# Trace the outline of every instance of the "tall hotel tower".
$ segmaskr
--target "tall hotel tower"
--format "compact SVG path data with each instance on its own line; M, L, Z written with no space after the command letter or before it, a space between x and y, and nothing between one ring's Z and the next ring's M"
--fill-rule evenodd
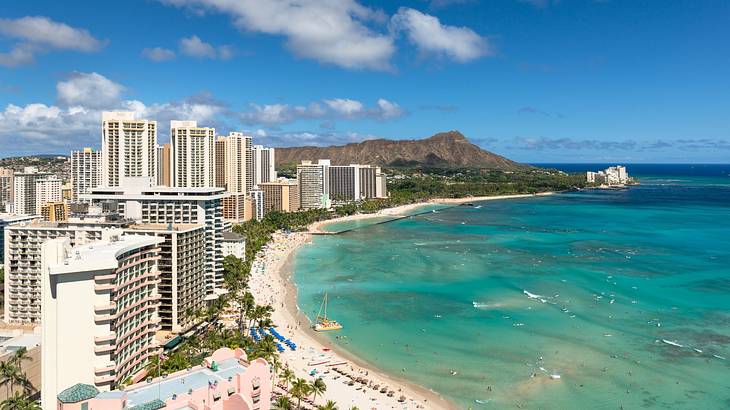
M156 183L157 177L156 144L157 138L157 121L135 120L133 112L103 112L102 117L102 186L119 187L124 178L137 178L142 177L149 178L150 184Z
M172 184L176 187L198 188L203 187L216 187L215 173L216 169L215 146L215 128L198 127L196 121L171 121L170 126L172 169Z

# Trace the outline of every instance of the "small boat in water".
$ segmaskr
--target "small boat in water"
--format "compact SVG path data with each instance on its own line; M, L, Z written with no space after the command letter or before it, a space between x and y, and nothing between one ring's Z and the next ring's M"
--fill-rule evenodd
M669 345L681 348L684 347L684 346L675 342L664 339L662 339L662 342Z
M326 292L325 294L316 319L316 323L312 326L315 331L330 331L343 329L341 325L335 320L329 319L327 316L327 305L328 297Z

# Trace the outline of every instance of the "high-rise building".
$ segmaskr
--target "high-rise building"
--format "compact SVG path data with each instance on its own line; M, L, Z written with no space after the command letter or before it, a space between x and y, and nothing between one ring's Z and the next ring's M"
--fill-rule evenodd
M13 197L14 203L13 212L16 214L29 214L40 215L42 205L48 202L60 201L62 199L61 190L62 181L52 174L37 172L33 167L27 167L23 173L15 173L13 186L14 192Z
M359 165L349 165L345 166L329 166L329 197L332 202L337 204L348 203L355 201L361 200L360 181L360 169Z
M172 185L176 187L195 188L216 186L215 175L216 167L215 144L215 128L198 127L196 121L171 121L170 125L172 168Z
M216 138L215 145L216 169L215 170L215 186L218 187L226 188L226 168L227 164L226 157L226 151L227 137L219 136Z
M70 238L53 239L44 244L41 251L43 312L42 317L42 403L56 403L56 396L77 382L82 382L103 391L113 390L127 380L140 381L150 358L161 351L155 337L160 321L158 314L160 296L158 292L159 274L157 267L162 238L142 235L121 235L121 230L104 231L102 240L73 247ZM56 408L46 404L43 408Z
M156 157L157 135L157 121L135 120L133 112L103 112L102 117L102 182L100 186L116 187L124 184L123 179L128 178L148 178L151 184L157 180L157 164Z
M8 213L0 213L0 263L4 263L6 251L5 246L5 231L6 227L17 224L24 223L29 223L33 221L40 220L42 217L35 215L16 215ZM5 271L7 275L8 271L6 266ZM7 296L5 298L7 301ZM4 281L7 283L7 280Z
M37 221L16 223L5 227L5 248L4 269L6 277L4 284L4 319L6 323L19 323L34 324L39 322L41 317L41 284L42 274L40 256L41 245L48 240L67 236L71 241L72 247L101 239L103 231L107 229L128 226L131 222L119 220L108 220L102 217L92 217L83 219L74 219L64 222L57 222Z
M50 175L36 180L36 204L35 214L42 214L42 206L48 203L54 202L60 202L63 200L62 193L62 182L56 175Z
M275 152L274 148L266 148L261 145L254 145L252 154L254 166L254 185L258 185L264 182L268 182L276 180L275 159Z
M67 221L70 215L70 208L68 203L62 201L60 202L49 202L41 206L41 214L42 218L46 221L54 222L58 222Z
M282 212L293 212L299 210L299 187L296 181L283 178L279 178L278 180L259 184L259 188L263 191L264 207L265 212L275 211Z
M171 186L171 146L170 142L165 144L159 145L157 147L157 186Z
M223 164L218 164L217 175L218 186L225 187L229 193L247 193L253 187L253 176L248 169L252 167L251 137L238 132L232 132L227 136L218 136L216 143L216 150L217 158L223 158Z
M258 186L254 186L248 195L251 199L251 203L253 207L252 213L252 217L258 221L262 220L264 216L265 212L264 205L264 194L262 190Z
M164 242L160 244L160 259L158 265L160 281L158 289L161 296L159 314L161 321L161 329L175 333L182 333L191 328L195 323L197 312L205 307L205 288L204 283L205 263L205 232L203 224L171 224L133 224L124 231L130 234L139 234L156 236L163 238Z
M13 190L14 182L14 172L12 169L4 168L0 168L0 213L5 212L12 212L13 202L14 188Z
M230 223L239 223L248 220L246 217L246 203L247 194L243 193L226 193L226 194L222 201L223 211L223 218Z
M387 182L387 178L386 174L382 173L378 166L376 173L376 198L388 198Z
M79 194L86 193L91 188L95 188L102 185L102 153L99 151L95 151L90 148L85 148L81 151L71 151L71 158L72 180L73 187L72 196L73 201L78 201Z
M136 187L130 185L126 187L92 189L90 193L82 196L94 205L116 204L116 208L120 214L126 218L142 223L165 224L203 224L205 228L205 277L206 297L212 299L223 291L223 275L221 239L224 226L222 201L226 194L222 188Z
M330 195L329 190L330 186L329 179L329 174L330 160L319 160L317 164L305 160L299 165L297 165L297 179L299 187L300 208L304 210L326 208L330 208Z
M351 164L346 166L330 166L329 170L330 178L330 198L333 202L340 203L346 203L368 199L381 198L387 197L387 192L385 186L385 177L381 172L381 168L368 165Z

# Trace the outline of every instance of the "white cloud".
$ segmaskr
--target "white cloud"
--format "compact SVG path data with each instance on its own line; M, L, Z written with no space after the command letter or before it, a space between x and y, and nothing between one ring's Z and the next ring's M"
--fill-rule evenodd
M94 52L102 48L106 42L96 39L86 29L75 28L63 23L54 21L46 17L36 16L28 16L16 19L0 18L0 36L17 40L9 52L0 53L0 65L12 67L33 62L36 54L54 49L63 50L70 50L84 52Z
M90 73L74 73L68 80L62 81L57 83L56 87L58 99L61 104L67 106L80 106L98 108L109 108L114 106L119 103L121 94L124 89L122 85L115 82L95 72Z
M188 38L184 38L180 40L180 50L182 54L196 58L203 58L227 60L233 57L233 49L231 46L227 45L216 47L203 41L198 36L194 35Z
M159 140L166 138L167 124L174 119L190 119L219 130L230 129L240 129L241 124L259 124L263 126L253 132L257 138L274 140L280 143L291 142L296 139L319 138L318 144L326 145L337 142L347 142L368 138L359 134L349 133L311 133L307 131L299 133L269 132L266 127L310 119L335 120L355 120L359 119L390 120L406 114L398 104L380 98L371 108L356 100L343 98L330 99L299 106L285 104L251 105L251 110L244 112L233 112L226 103L215 100L210 94L200 94L178 101L147 103L123 98L125 87L97 73L76 73L56 84L57 104L33 103L25 105L9 104L0 113L0 147L7 148L2 152L57 153L86 146L99 146L99 127L102 111L109 110L133 111L136 117L158 120L160 132Z
M394 32L404 32L411 43L424 53L446 56L458 62L467 62L491 54L487 40L468 28L444 25L435 17L410 8L402 7L391 19L391 26Z
M359 100L337 98L324 100L320 102L313 102L306 105L273 104L267 105L250 104L251 110L239 114L241 120L248 124L277 125L291 123L300 120L323 119L331 120L342 119L352 120L360 119L390 120L403 116L406 112L397 104L384 99L379 99L376 106L368 108Z
M351 117L356 116L361 114L365 109L364 105L360 101L349 99L341 99L332 99L324 101L327 106L336 113L347 117Z
M405 112L398 104L381 98L377 101L379 113L380 118L384 120L393 118L397 118L403 116Z
M383 20L382 13L361 5L355 0L274 0L270 1L250 0L160 0L165 3L196 9L211 10L230 15L235 26L243 31L285 36L287 46L298 56L352 69L392 70L390 60L395 50L393 39L389 36L375 32L368 27L368 23Z
M171 50L165 48L159 47L152 48L144 48L142 51L142 56L152 61L157 62L169 61L175 58L175 53Z

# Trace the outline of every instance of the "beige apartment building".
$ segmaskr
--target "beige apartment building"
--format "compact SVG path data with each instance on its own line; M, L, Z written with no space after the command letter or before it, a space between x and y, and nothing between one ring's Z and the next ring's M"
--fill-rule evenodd
M141 223L168 224L203 224L205 232L205 285L207 298L216 298L223 290L223 274L221 241L224 224L222 200L227 196L222 188L216 188L138 187L129 186L114 188L95 188L89 194L83 195L82 199L90 201L93 205L116 204L116 208L123 217Z
M14 189L13 190L14 182L14 170L7 168L0 168L0 213L6 212L8 213L12 212Z
M182 333L190 329L195 323L197 313L205 307L205 227L201 224L134 224L124 231L129 234L134 234L155 236L165 239L160 245L160 259L158 265L160 281L157 289L161 295L159 313L161 321L161 330L177 333Z
M51 202L44 204L41 208L41 214L42 218L46 221L54 222L58 222L67 221L70 216L70 208L68 203L64 202Z
M170 126L172 169L172 180L173 186L187 188L216 187L215 173L216 167L215 144L215 128L199 127L196 121L171 121Z
M133 112L123 112L102 112L102 182L100 186L116 187L123 183L124 178L148 178L151 182L157 180L157 162L156 157L157 135L157 121L141 120L135 120Z
M225 188L228 193L246 193L250 191L253 185L252 162L252 154L251 150L252 138L239 132L230 132L228 136L219 136L216 141L216 158L222 160L222 163L216 163L216 176L217 186Z
M103 231L110 228L124 227L130 225L130 221L108 221L100 216L95 218L75 219L65 222L51 222L36 220L25 222L18 222L4 227L4 269L6 277L4 285L4 319L5 323L34 324L39 323L41 316L41 280L43 276L41 268L41 248L43 243L52 239L64 237L69 238L72 246L79 245L101 239Z
M157 167L157 185L162 186L171 186L171 143L165 143L167 144L158 145L157 150L157 158L158 162Z
M99 151L95 151L91 148L84 148L82 151L71 151L72 187L72 199L77 202L80 194L86 193L89 189L99 187L102 183L102 153Z
M158 292L159 276L158 266L161 238L143 235L122 235L122 230L106 230L100 240L79 246L72 246L70 238L59 238L46 242L41 248L43 309L42 324L42 387L41 398L43 403L53 403L60 392L79 382L93 386L102 391L113 390L128 380L135 382L140 380L151 356L158 354L160 349L155 337L160 321L158 312L161 296Z
M293 212L298 211L300 207L299 198L299 184L294 180L289 180L281 177L278 181L268 182L259 184L259 188L263 191L264 211Z
M330 175L329 169L330 165L330 160L319 160L316 164L311 161L304 160L301 164L297 165L297 179L299 187L300 208L304 210L313 209L328 208L331 206L329 189L330 185L329 181Z

